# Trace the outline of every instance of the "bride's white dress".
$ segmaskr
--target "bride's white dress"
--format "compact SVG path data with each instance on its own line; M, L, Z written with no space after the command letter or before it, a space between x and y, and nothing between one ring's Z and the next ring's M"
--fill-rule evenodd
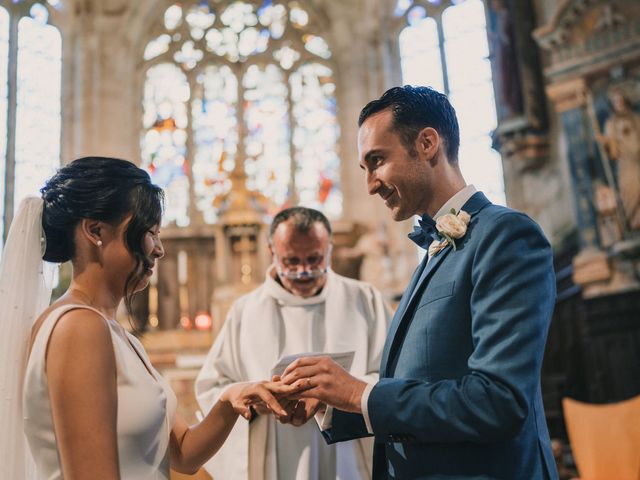
M110 328L117 369L117 440L120 475L122 479L169 479L169 440L177 403L175 395L166 381L152 366L140 342L116 322L105 317L98 311L85 305L64 305L52 311L42 324L33 344L26 369L23 393L23 406L25 431L29 445L37 466L39 478L50 480L63 479L52 417L45 366L45 354L50 335L57 321L64 313L76 308L90 309L103 316Z

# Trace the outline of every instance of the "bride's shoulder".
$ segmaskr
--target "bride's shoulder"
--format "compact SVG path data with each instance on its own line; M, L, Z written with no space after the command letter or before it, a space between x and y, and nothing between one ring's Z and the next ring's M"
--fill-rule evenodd
M78 375L91 374L91 370L106 372L115 370L115 359L110 328L105 319L97 312L84 308L72 308L62 313L54 324L49 336L45 356L49 380L53 382L57 371L62 379L68 375Z
M62 349L76 350L87 345L99 351L106 341L109 348L111 344L111 336L109 327L105 319L96 311L64 302L56 302L46 309L36 321L32 330L31 342L32 344L45 323L49 320L54 323L50 328L47 350L55 350Z

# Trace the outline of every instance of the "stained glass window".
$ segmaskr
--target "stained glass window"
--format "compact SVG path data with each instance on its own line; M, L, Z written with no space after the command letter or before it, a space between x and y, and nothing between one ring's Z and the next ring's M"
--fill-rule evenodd
M153 32L144 52L146 79L144 98L144 128L141 147L143 161L158 183L168 189L166 221L182 226L198 220L213 224L218 219L219 201L231 188L231 173L238 164L247 176L247 187L266 198L264 207L271 213L292 202L315 207L335 218L342 213L337 144L339 133L336 117L335 87L329 46L319 33L314 20L298 1L280 0L252 0L209 3L192 0L173 4L164 13L162 27ZM167 124L172 129L170 133L159 132L158 126ZM174 173L158 175L163 168Z
M497 120L489 56L483 0L444 1L428 0L397 0L395 14L406 19L406 26L400 34L400 48L404 83L429 86L447 94L458 115L461 141L459 155L461 169L467 181L486 193L494 203L506 204L501 156L491 146L491 134L497 125Z
M163 63L154 66L147 71L144 93L144 125L145 129L142 152L143 165L147 167L154 182L161 186L165 191L167 202L165 217L180 226L188 225L189 221L189 175L186 154L186 128L188 124L187 105L190 95L190 90L185 75L176 65Z
M198 147L194 154L193 170L194 188L198 209L203 213L205 221L212 223L216 219L215 210L211 208L217 199L229 191L231 183L226 174L234 167L237 150L238 135L236 110L238 89L237 80L228 66L211 65L206 67L196 80L196 94L192 103L192 124L195 143Z
M287 188L290 182L290 130L283 127L289 123L287 100L288 89L286 84L284 72L274 64L269 64L262 68L255 64L249 66L243 78L246 132L245 141L245 169L249 177L248 188L257 189L267 195L277 204L282 205L287 199Z
M52 9L60 7L60 2L51 0L47 2L21 1L0 1L0 205L2 234L0 241L6 236L5 228L10 222L21 200L28 194L38 194L45 180L53 174L60 163L61 113L61 38L59 30L48 22Z

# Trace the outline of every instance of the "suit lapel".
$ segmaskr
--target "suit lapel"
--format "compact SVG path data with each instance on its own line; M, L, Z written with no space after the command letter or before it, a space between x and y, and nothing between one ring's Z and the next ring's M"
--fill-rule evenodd
M453 250L450 245L436 255L425 265L427 259L426 255L420 266L414 274L408 288L405 292L399 305L390 328L383 353L380 372L387 377L390 373L389 368L393 361L395 355L404 338L404 334L412 317L413 306L419 293L423 291L427 284L430 278L443 261L446 256ZM473 215L491 203L482 192L476 192L464 205L462 209L471 215L473 221Z
M410 307L418 292L422 290L422 286L426 283L429 278L452 249L452 246L447 246L436 255L430 259L426 267L423 271L415 287L412 292L410 297L407 303L407 309Z
M408 297L404 310L400 314L397 319L397 324L392 338L390 334L391 340L385 365L385 376L391 373L389 368L392 364L396 354L403 340L411 319L414 305L416 300L419 296L418 294L424 291L430 278L448 254L452 251L452 247L448 246L430 259Z
M428 258L425 256L422 261L416 269L408 286L403 293L401 300L396 310L388 332L383 351L380 371L384 373L387 362L390 347L401 320L404 312L408 304L409 300L424 269Z

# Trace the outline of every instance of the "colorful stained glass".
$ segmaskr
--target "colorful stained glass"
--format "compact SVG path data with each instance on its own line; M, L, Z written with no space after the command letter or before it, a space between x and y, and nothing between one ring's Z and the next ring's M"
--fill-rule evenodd
M150 172L153 181L164 189L167 198L165 214L163 220L165 224L174 223L179 226L189 225L189 167L186 156L186 144L188 120L187 113L187 103L190 97L190 90L185 76L177 66L170 64L160 64L150 68L147 72L143 100L144 113L143 122L145 130L143 134L141 152L143 166Z
M5 185L5 173L7 130L7 115L8 101L7 97L8 91L8 61L9 39L9 25L10 21L8 11L4 8L0 7L0 253L2 249L4 234L4 219L3 215L4 209Z
M180 225L193 209L189 207L189 197L208 224L217 220L214 201L230 188L229 175L237 160L243 162L249 188L254 188L270 199L274 208L281 206L294 191L293 172L300 170L299 161L318 163L318 159L307 153L298 152L305 147L292 141L293 129L300 130L299 136L316 136L326 142L323 148L328 151L325 169L317 171L313 193L304 193L305 197L324 198L318 204L335 216L341 213L338 188L338 165L336 153L335 87L330 70L312 61L330 59L331 52L325 40L310 29L310 16L297 0L265 0L261 2L235 1L198 2L191 0L174 4L165 13L165 32L150 42L145 50L145 60L159 59L171 51L175 72L189 71L193 89L189 101L191 125L178 126L179 137L190 138L189 147L175 145L174 135L162 137L152 126L158 120L159 105L151 106L153 102L165 101L152 96L145 99L145 136L143 143L144 155L151 168L158 162L150 162L151 154L156 155L162 138L171 139L172 157L185 159L180 165L185 172L179 182L186 182L169 197L168 204L176 198L182 203L171 211L172 220ZM294 83L309 93L309 100L298 99L298 106L291 101ZM324 130L311 121L321 119L329 127ZM185 77L166 81L187 85ZM193 181L191 198L188 193L190 173ZM299 67L302 61L316 67ZM304 169L306 178L315 173ZM159 79L153 89L161 89ZM311 85L319 85L315 94ZM290 81L295 74L300 80ZM174 87L162 87L168 92ZM320 195L318 183L323 185Z
M309 63L301 66L290 78L294 123L293 143L295 147L296 183L300 204L321 209L331 216L338 216L341 212L342 199L339 180L339 165L340 161L335 148L339 134L339 130L336 117L336 107L334 94L335 86L331 69L319 63Z
M283 72L272 63L264 67L253 65L249 66L243 79L244 95L244 117L247 133L244 143L246 158L245 167L248 177L247 186L252 189L257 189L272 199L276 205L282 205L287 199L291 164L288 109L287 96L288 92Z
M22 17L18 24L17 91L16 120L15 175L14 206L16 210L21 199L28 194L37 194L44 183L55 171L60 162L61 116L61 58L62 50L60 33L55 27L41 23L43 18ZM37 136L38 142L33 141Z
M192 104L192 129L195 146L193 167L194 189L198 209L202 212L204 220L208 223L217 221L217 212L214 206L215 198L227 192L230 187L229 173L235 164L238 140L237 117L237 95L238 89L236 77L228 66L208 66L197 78L197 87Z

